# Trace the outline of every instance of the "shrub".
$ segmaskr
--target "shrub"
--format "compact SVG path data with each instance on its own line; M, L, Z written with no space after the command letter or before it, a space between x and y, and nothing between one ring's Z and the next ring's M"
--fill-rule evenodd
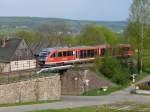
M95 65L94 67L96 71L100 71L100 69L102 65L101 58L98 56L97 56L94 62L95 64Z
M127 84L130 78L129 69L124 67L121 63L122 62L118 59L112 57L106 56L103 58L103 64L100 69L100 72L106 76L106 77L110 79L114 82L118 84L123 85Z

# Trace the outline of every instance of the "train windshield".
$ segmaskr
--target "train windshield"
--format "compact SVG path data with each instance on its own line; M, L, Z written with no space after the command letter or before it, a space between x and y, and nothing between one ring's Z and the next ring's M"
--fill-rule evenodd
M40 58L46 58L50 52L41 52L39 55Z
M52 49L50 48L45 48L47 49L42 50L39 55L39 58L45 58L50 54Z
M46 58L50 53L50 51L41 51L39 55L39 58Z

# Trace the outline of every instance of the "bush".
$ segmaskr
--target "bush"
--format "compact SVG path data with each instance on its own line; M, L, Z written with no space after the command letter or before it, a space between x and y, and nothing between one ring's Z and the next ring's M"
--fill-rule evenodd
M122 62L118 59L112 57L106 56L103 58L103 64L101 68L100 67L100 72L106 76L106 77L110 79L114 82L121 85L124 85L128 83L130 78L129 69L124 67L121 63Z
M94 62L95 64L94 63L95 66L94 67L97 73L98 70L99 72L102 65L101 59L100 56L96 56L96 58Z

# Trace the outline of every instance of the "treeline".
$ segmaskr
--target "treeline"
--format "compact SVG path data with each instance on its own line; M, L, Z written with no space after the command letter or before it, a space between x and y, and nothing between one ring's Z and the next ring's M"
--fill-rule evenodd
M87 45L92 45L109 44L114 44L120 42L121 39L117 37L119 36L105 27L96 25L85 25L81 30L80 34L74 35L72 33L70 28L65 24L43 24L39 26L38 26L32 31L17 31L14 35L21 38L25 39L26 42L30 44L31 43L37 42L40 41L44 43L42 44L49 44L49 46L70 46Z

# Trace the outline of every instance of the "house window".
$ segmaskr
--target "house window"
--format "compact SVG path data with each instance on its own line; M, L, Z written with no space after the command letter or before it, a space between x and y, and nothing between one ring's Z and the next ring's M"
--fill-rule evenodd
M18 62L16 60L15 65L18 65Z

